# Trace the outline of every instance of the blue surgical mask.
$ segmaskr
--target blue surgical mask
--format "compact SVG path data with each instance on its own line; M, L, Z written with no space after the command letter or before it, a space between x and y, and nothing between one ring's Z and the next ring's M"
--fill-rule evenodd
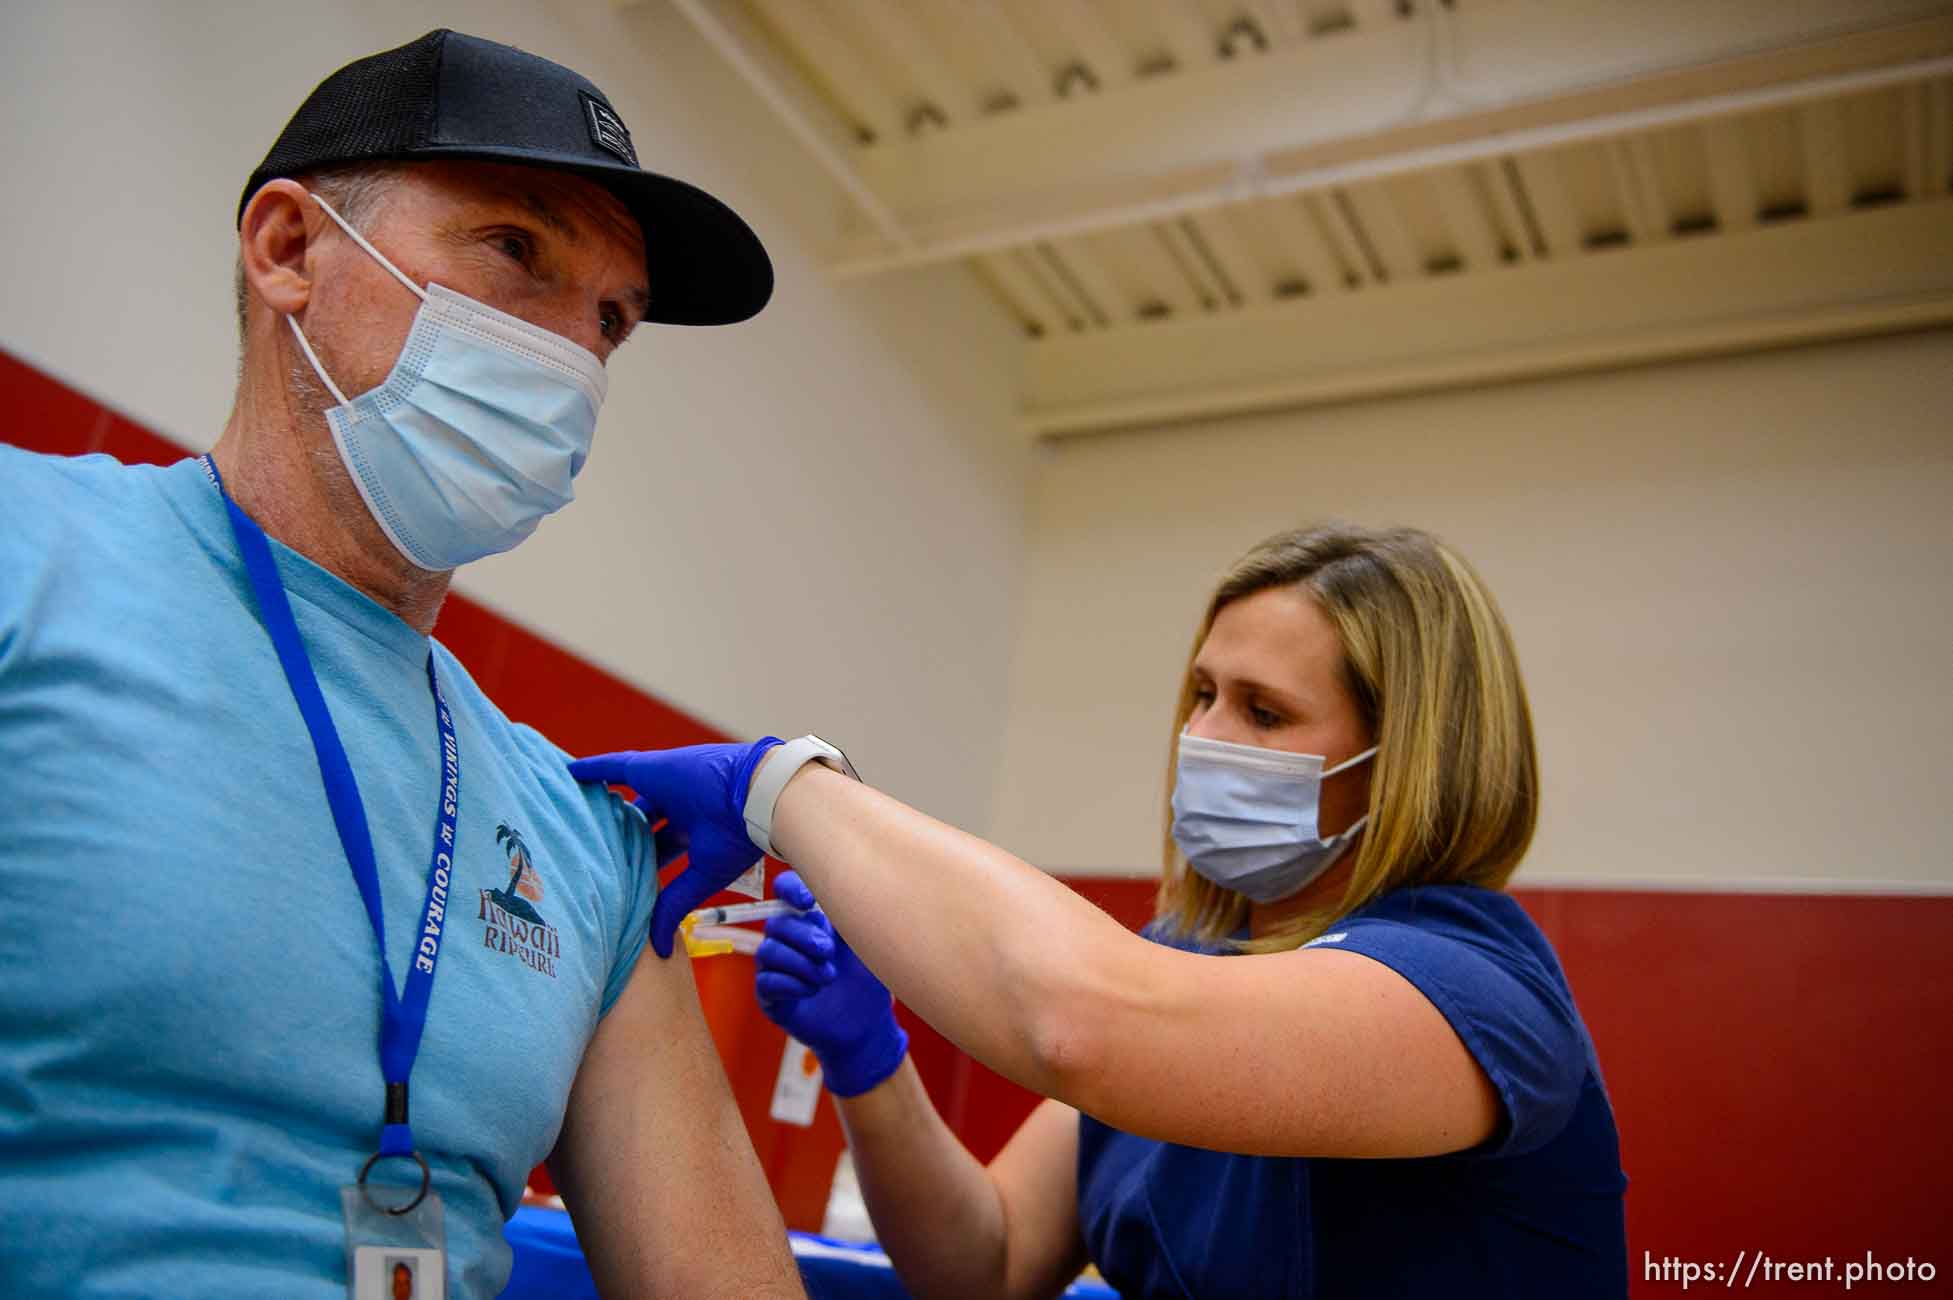
M1264 905L1290 897L1317 879L1335 863L1367 820L1366 814L1340 833L1325 839L1319 835L1318 814L1322 780L1375 755L1375 746L1326 771L1325 758L1183 735L1178 741L1176 781L1172 801L1173 837L1193 870L1206 879Z
M383 384L350 402L327 375L294 318L287 318L304 354L339 405L325 412L339 455L382 532L408 560L427 571L443 571L512 548L528 537L544 517L573 499L572 481L589 454L608 379L598 357L566 338L436 284L420 288L320 199L332 220L423 302L398 359Z

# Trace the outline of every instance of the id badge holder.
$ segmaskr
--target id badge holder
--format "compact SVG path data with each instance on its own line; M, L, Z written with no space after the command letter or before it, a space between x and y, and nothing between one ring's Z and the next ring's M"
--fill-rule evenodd
M345 1232L348 1290L350 1300L444 1300L447 1295L444 1208L439 1195L431 1190L424 1162L416 1185L407 1186L367 1179L363 1170L360 1183L340 1187Z

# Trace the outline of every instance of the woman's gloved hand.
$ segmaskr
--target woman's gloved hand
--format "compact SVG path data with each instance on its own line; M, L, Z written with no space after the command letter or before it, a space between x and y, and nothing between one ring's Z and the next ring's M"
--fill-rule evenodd
M750 744L707 744L664 750L617 752L572 760L568 767L575 780L628 786L638 795L635 804L653 825L665 818L671 824L657 836L660 866L681 847L690 853L689 866L657 895L651 920L651 942L660 959L670 957L676 931L683 918L746 871L763 856L748 836L743 811L753 773L767 750L783 743L770 735Z
M821 1063L826 1086L838 1096L851 1097L872 1089L895 1071L907 1051L909 1037L896 1021L888 989L868 970L822 912L807 911L800 915L773 916L765 925L765 938L756 953L755 993L765 1015L812 1050ZM775 894L797 908L813 908L816 899L795 871L786 871L775 879Z

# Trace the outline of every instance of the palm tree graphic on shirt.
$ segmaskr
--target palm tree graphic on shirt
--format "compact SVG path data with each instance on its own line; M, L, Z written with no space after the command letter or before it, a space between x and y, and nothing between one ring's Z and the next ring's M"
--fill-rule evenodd
M506 823L499 823L496 830L496 842L503 847L511 867L511 874L506 888L489 890L489 897L508 914L536 924L546 924L528 900L541 901L544 891L540 877L532 864L528 848L519 830Z

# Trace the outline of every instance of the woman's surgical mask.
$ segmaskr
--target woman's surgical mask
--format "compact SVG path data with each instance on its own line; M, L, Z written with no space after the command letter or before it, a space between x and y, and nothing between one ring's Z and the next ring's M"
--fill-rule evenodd
M541 520L573 499L572 481L589 454L608 379L598 357L561 336L434 283L422 290L315 194L332 221L423 302L397 361L382 385L349 401L325 372L293 316L286 317L308 361L339 405L325 412L339 454L375 520L395 547L419 568L440 572L512 548L531 535Z
M1367 814L1327 840L1319 835L1318 814L1322 780L1374 756L1375 746L1326 771L1326 758L1182 735L1178 741L1176 781L1172 800L1173 838L1195 872L1215 884L1240 893L1256 903L1269 904L1296 894L1329 870L1367 820Z

